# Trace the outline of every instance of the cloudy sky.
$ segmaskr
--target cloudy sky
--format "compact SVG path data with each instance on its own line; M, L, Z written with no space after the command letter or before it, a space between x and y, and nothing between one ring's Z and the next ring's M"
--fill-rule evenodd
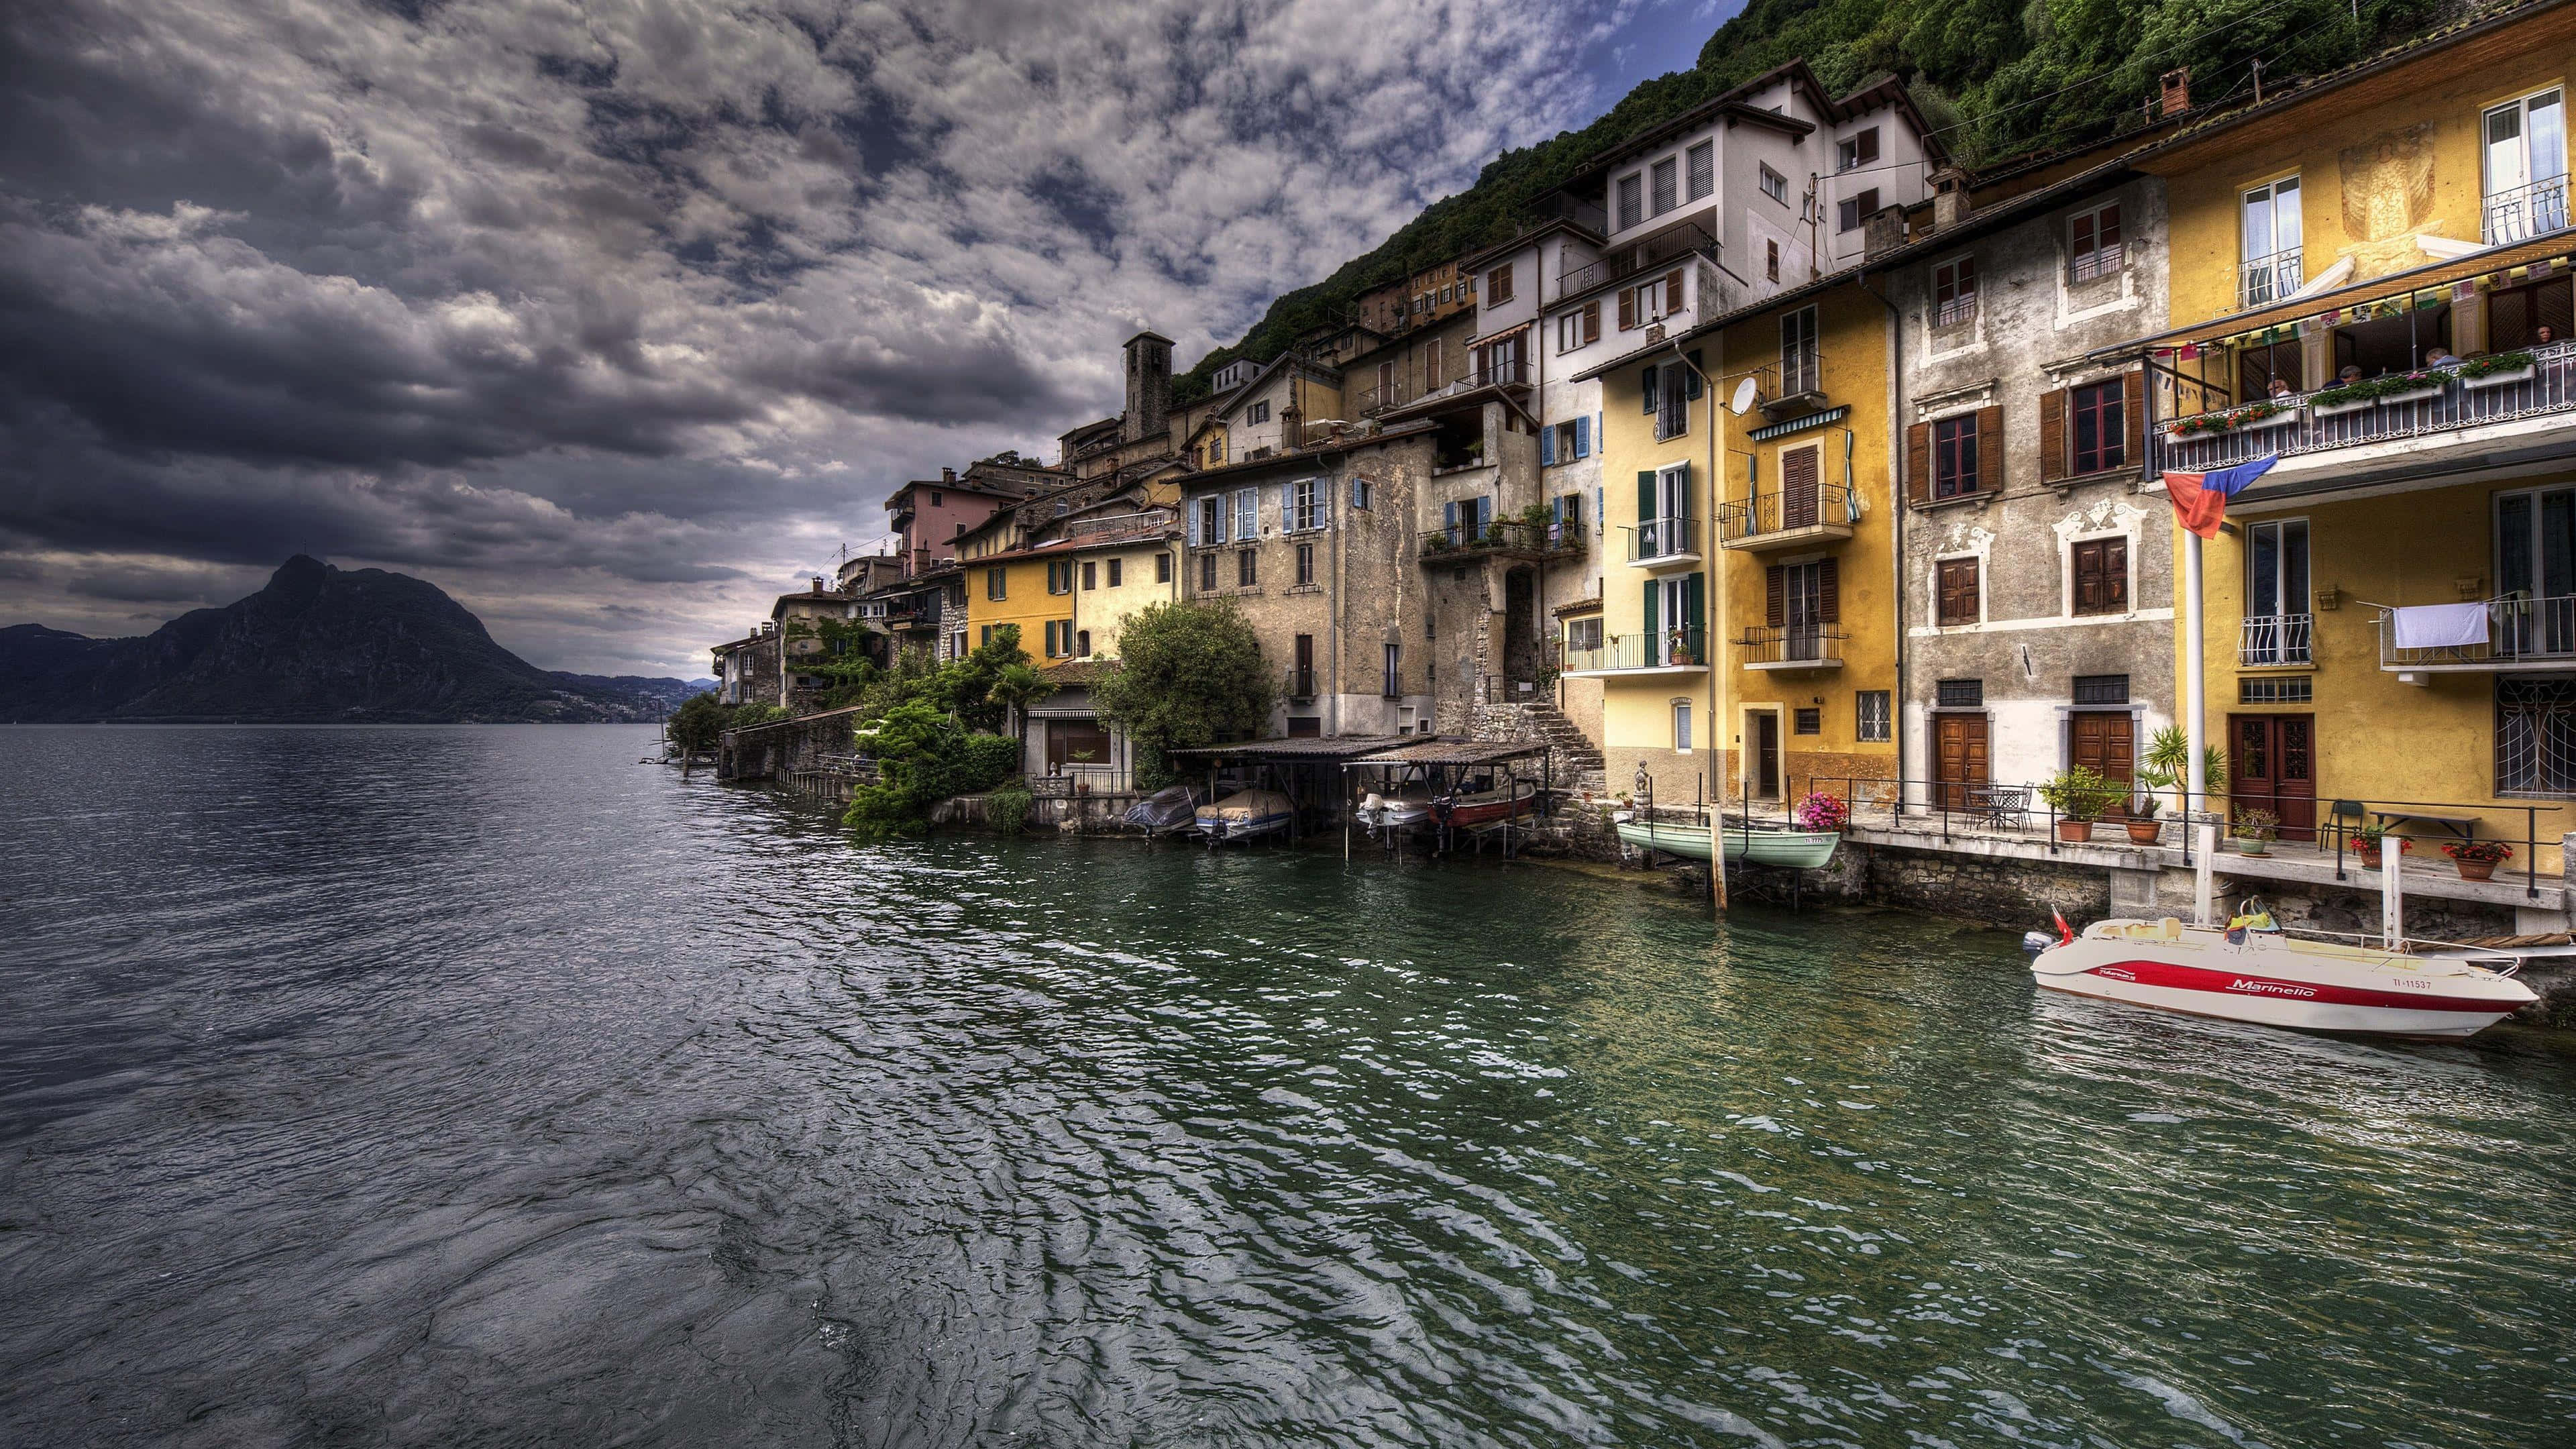
M1315 280L1468 180L1492 153L1589 121L1641 77L1688 65L1732 0L632 0L57 0L0 7L0 617L102 635L144 632L186 608L238 598L293 551L427 576L479 612L502 642L548 668L700 675L705 645L758 615L797 575L882 535L888 486L1010 446L1051 458L1061 428L1116 410L1118 342L1145 324L1177 339L1181 364L1240 334L1277 292Z

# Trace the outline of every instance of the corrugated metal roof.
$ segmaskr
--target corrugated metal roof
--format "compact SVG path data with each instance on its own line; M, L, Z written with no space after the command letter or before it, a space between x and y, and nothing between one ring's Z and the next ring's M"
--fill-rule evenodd
M1436 765L1471 766L1546 755L1550 746L1524 741L1475 741L1443 737L1421 740L1345 763L1345 769L1360 766Z
M1166 751L1170 757L1289 762L1331 762L1375 753L1409 742L1410 736L1323 736L1268 739Z

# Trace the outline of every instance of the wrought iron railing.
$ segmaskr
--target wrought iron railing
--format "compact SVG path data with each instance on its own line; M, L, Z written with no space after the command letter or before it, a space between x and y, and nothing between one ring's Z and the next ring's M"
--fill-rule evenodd
M1821 381L1821 355L1817 344L1811 342L1784 348L1778 371L1779 397L1791 397L1822 392Z
M1932 324L1937 327L1952 327L1964 324L1972 320L1976 314L1977 298L1974 290L1938 303L1935 308Z
M1735 643L1746 652L1746 662L1754 664L1839 664L1845 635L1838 626L1818 623L1751 627Z
M1313 699L1316 693L1314 669L1310 666L1303 667L1291 665L1285 668L1283 690L1288 699L1301 702Z
M1670 630L1606 636L1599 646L1590 649L1570 647L1565 651L1563 672L1577 674L1660 668L1705 668L1708 663L1705 629L1679 628Z
M2484 601L2486 639L2452 644L2401 646L2394 612L2382 607L2377 622L2380 662L2383 669L2454 667L2504 667L2546 661L2562 663L2576 659L2576 596L2509 595Z
M1715 237L1697 221L1686 221L1631 244L1621 246L1599 260L1561 273L1551 304L1652 269L1683 257L1704 252L1714 255L1719 245Z
M2294 248L2265 256L2247 259L2240 266L2239 304L2242 309L2262 306L2285 300L2297 292L2304 280L2303 253Z
M2273 667L2306 665L2311 663L2312 614L2299 613L2281 615L2247 616L2242 620L2238 656L2240 665L2247 667Z
M1570 196L1562 192L1552 192L1526 207L1526 213L1533 221L1564 220L1583 226L1597 234L1606 234L1608 230L1607 213L1603 205Z
M2576 343L2561 342L2529 349L2531 366L2474 379L2463 376L2455 365L2426 369L2422 388L2379 398L2338 404L2318 401L2319 394L2294 394L2166 422L2149 441L2154 468L2204 471L2269 455L2288 457L2576 410ZM2177 431L2233 419L2243 419L2218 431Z
M1849 527L1852 521L1851 494L1839 481L1822 481L1795 489L1782 489L1721 505L1718 522L1722 539L1733 541L1754 539L1765 535L1800 531L1821 526Z
M1651 519L1623 529L1629 536L1628 558L1633 564L1678 557L1696 557L1698 550L1698 532L1695 520L1686 514Z
M1552 522L1533 523L1520 519L1494 519L1475 526L1463 523L1422 533L1419 551L1426 560L1439 555L1495 550L1522 552L1544 552L1580 550L1579 530L1566 530Z
M2117 271L2120 267L2124 257L2124 247L2117 242L2077 254L2070 259L2068 274L2070 283L2078 283L2094 280Z
M2561 230L2569 227L2568 178L2562 174L2484 197L2482 235L2487 244L2522 241Z

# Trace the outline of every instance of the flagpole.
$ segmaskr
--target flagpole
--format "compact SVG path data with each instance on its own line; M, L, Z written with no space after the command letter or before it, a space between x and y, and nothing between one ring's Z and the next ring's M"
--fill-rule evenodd
M2185 667L2184 714L2188 750L2183 829L2196 833L2198 867L2195 873L2195 925L2206 927L2212 924L2212 863L2209 855L2216 845L2215 832L2201 826L2195 803L2205 810L2208 790L2204 719L2203 540L2197 532L2184 528Z

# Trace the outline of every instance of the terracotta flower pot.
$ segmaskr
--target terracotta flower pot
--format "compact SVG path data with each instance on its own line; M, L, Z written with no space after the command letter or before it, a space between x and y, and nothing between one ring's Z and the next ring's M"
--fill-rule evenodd
M2456 859L2455 864L2462 879L2483 882L2491 879L2498 865L2498 861L2484 860Z
M2066 843L2088 843L2092 837L2093 821L2059 820L2056 826L2057 839Z
M2161 821L2151 818L2131 818L2125 824L2131 843L2145 845L2157 845L2161 840Z

